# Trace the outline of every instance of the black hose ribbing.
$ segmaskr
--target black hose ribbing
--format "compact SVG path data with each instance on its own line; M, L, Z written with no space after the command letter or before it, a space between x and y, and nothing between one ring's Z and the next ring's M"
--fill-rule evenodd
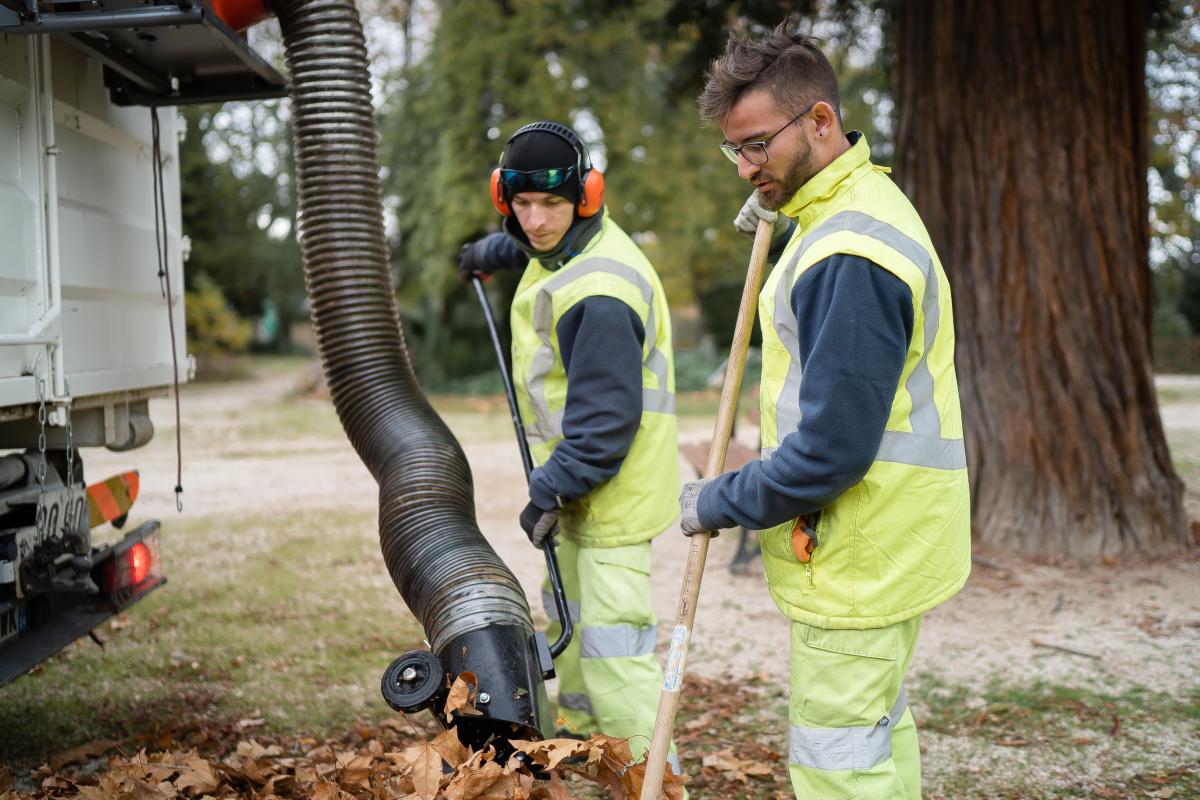
M375 123L362 27L352 0L273 0L271 9L278 15L284 35L290 76L299 215L299 236L318 347L335 408L352 443L380 486L380 543L385 563L403 599L424 627L435 654L461 635L492 625L516 626L531 636L533 628L527 601L516 579L480 533L475 518L472 477L462 448L426 399L414 376L397 315L383 224Z

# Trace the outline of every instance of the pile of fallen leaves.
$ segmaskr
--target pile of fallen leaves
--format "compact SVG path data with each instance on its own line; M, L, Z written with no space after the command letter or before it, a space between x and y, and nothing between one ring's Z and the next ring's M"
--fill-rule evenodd
M401 747L394 737L370 735L372 730L353 748L300 740L288 747L246 739L238 742L234 751L219 759L203 757L195 748L110 755L105 769L95 758L119 747L115 741L94 742L61 754L32 772L33 793L19 790L11 773L0 765L0 800L32 800L36 798L82 798L86 800L167 800L201 798L236 798L338 800L563 800L573 796L564 777L601 786L617 799L639 797L646 765L634 763L628 741L596 734L588 739L508 740L500 751L490 744L476 751L460 741L456 727L449 727L430 739ZM453 685L443 713L448 723L462 716L476 715L474 676L465 672ZM668 771L662 791L667 800L681 800L683 783Z
M361 749L341 751L324 744L304 753L288 754L278 745L265 746L254 740L239 741L235 752L216 762L201 757L195 750L147 753L144 749L132 757L110 756L106 771L71 773L42 766L30 776L40 787L33 795L15 790L11 774L0 773L0 800L28 800L32 798L82 798L88 800L172 800L176 798L309 798L321 800L554 800L572 797L563 778L564 771L607 788L615 798L638 797L644 765L627 766L632 759L626 741L598 735L589 740L559 739L531 742L514 740L514 754L501 764L493 747L473 752L461 743L453 727L433 738L400 751L387 751L378 740L371 740ZM680 799L679 783L671 778L664 788L667 798ZM563 759L573 759L575 763L564 766Z

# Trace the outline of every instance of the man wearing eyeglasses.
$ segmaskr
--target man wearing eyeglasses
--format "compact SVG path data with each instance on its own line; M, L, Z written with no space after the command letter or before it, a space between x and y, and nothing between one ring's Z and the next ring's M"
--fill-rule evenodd
M778 257L759 297L763 360L760 393L762 459L718 478L686 484L680 499L683 529L690 534L739 526L759 530L767 585L779 609L791 619L790 775L797 798L920 798L920 761L915 725L902 684L915 647L922 615L960 590L970 569L969 493L954 361L954 334L950 287L919 215L882 168L872 164L864 136L842 130L836 75L811 38L788 32L786 23L756 41L731 36L724 54L714 62L699 104L704 119L717 122L726 139L720 148L756 190L734 224L751 232L760 218L776 223Z
M537 122L519 129L507 143L491 182L492 203L504 218L502 231L463 246L457 262L462 279L517 267L524 270L511 307L513 379L535 462L520 524L537 548L557 530L556 547L576 634L556 661L560 712L577 732L627 738L636 759L648 747L663 677L655 656L656 622L650 599L650 540L669 527L675 518L679 468L674 405L674 376L669 309L658 276L644 254L609 215L603 203L603 175L592 166L585 146L573 130L555 122ZM552 621L558 617L546 582L542 602ZM671 765L679 775L679 759L672 746Z

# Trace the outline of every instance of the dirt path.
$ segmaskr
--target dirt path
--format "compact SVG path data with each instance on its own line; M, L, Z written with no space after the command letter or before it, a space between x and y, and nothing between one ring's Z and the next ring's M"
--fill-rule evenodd
M971 684L998 675L1061 680L1097 686L1121 680L1169 691L1200 685L1200 561L1194 558L1148 563L1136 558L1108 564L1060 566L985 552L963 593L928 615L912 673L935 672L948 681ZM219 508L254 508L260 513L352 506L373 509L376 488L321 400L288 400L297 385L298 371L274 369L254 381L188 387L184 397L185 514L203 514ZM757 562L749 575L734 575L726 568L736 547L736 534L728 533L713 541L688 668L708 677L764 673L785 684L787 672L787 623L768 597ZM534 599L540 596L541 561L515 523L524 498L522 473L502 404L481 401L482 414L457 409L445 415L463 443L475 476L478 517L482 530ZM174 448L171 410L163 400L152 411L160 427L153 445L136 454L143 477L142 510L171 522L173 509ZM686 540L672 529L654 542L654 604L660 619L660 646L670 633L687 546ZM259 433L245 421L266 410L297 406L304 411L293 429L277 420ZM1200 428L1200 416L1188 402L1163 407L1167 425ZM92 476L128 464L132 454L98 453L88 461ZM690 416L681 420L681 441L703 440L710 434L710 420ZM681 475L689 477L692 469L681 462ZM1072 654L1054 645L1096 656Z

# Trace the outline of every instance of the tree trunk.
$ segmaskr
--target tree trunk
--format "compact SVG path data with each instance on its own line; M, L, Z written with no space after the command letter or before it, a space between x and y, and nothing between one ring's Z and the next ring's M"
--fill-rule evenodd
M978 541L1016 551L1081 555L1171 551L1186 542L1183 487L1171 464L1153 388L1149 326L1152 292L1149 264L1144 11L1136 0L912 0L898 5L896 100L899 115L896 177L927 223L954 290L958 366Z

